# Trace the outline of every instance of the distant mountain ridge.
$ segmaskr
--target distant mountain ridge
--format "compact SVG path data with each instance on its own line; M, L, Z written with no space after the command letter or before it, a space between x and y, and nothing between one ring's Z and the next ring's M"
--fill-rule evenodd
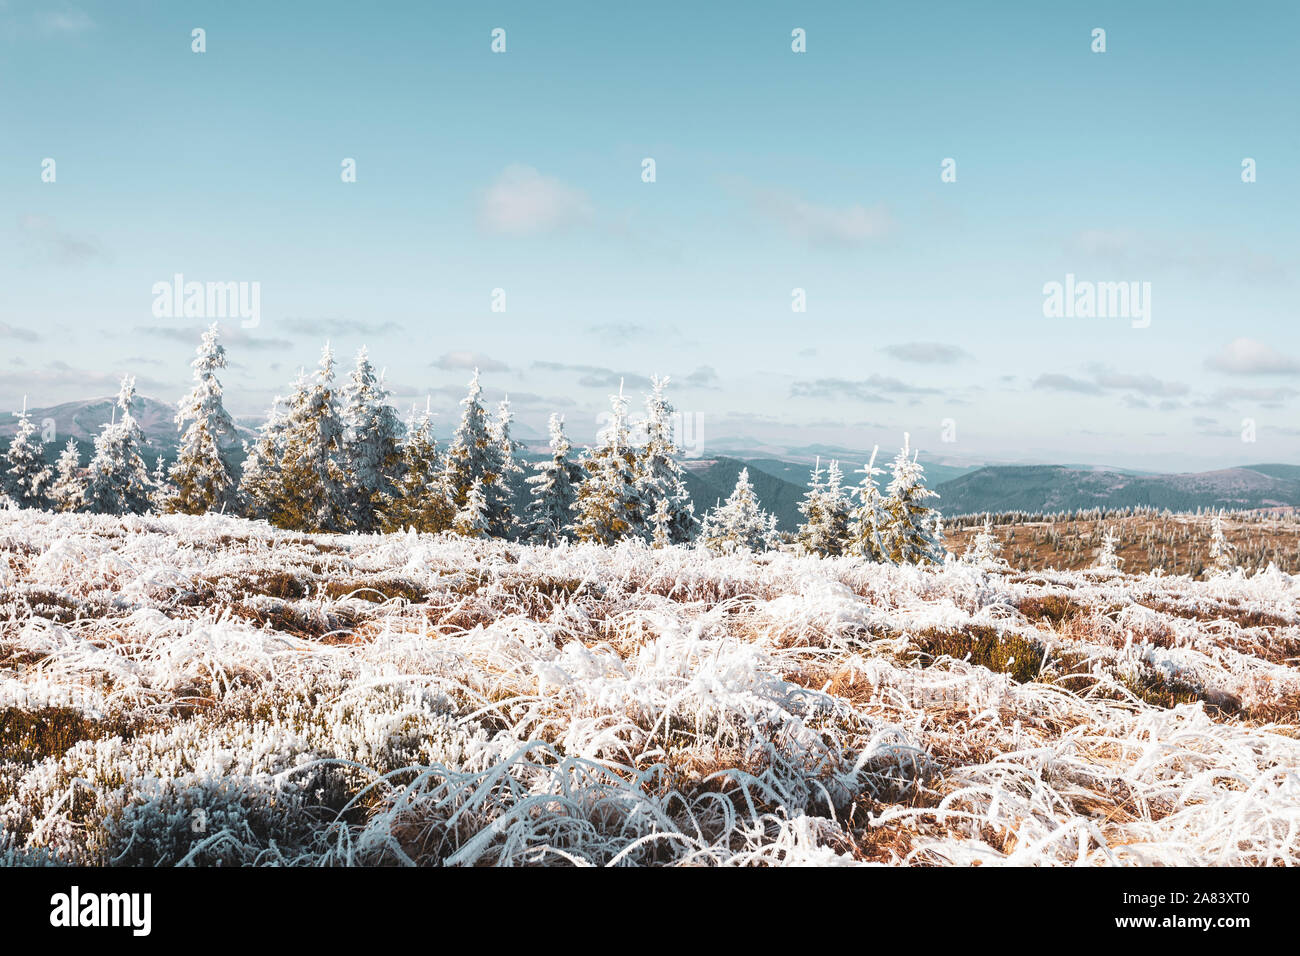
M1300 506L1300 465L1259 465L1196 473L1139 475L1110 471L1088 471L1060 466L990 466L933 486L941 496L937 506L947 515L1008 511L1053 512L1097 508L1121 508L1146 506L1182 512L1199 508L1246 509Z

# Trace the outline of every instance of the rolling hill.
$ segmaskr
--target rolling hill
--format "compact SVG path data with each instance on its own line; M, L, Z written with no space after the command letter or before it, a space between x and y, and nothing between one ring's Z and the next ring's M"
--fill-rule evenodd
M1082 509L1146 506L1177 511L1201 508L1249 509L1300 505L1300 477L1284 477L1289 474L1300 474L1297 466L1275 465L1253 468L1243 467L1196 473L1153 475L1139 475L1068 468L1063 466L997 466L984 468L933 487L941 496L937 506L946 514L955 515L991 511L1072 511Z

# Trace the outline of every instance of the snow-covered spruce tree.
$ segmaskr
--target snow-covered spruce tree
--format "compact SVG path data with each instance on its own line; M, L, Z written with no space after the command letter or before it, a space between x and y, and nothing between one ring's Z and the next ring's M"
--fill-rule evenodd
M1111 528L1107 528L1103 535L1102 544L1096 553L1098 569L1111 572L1119 572L1125 559L1117 553L1118 539Z
M481 479L475 479L467 493L465 502L456 513L452 526L454 532L465 537L482 538L489 536L488 503L483 491L483 483Z
M517 454L524 447L511 437L513 413L507 396L499 403L497 417L489 424L489 433L492 443L489 452L489 474L496 476L490 483L485 481L483 492L485 501L489 536L514 538L517 531L517 518L513 511L513 498L514 488L524 470L517 462Z
M694 511L694 505L685 485L683 469L677 457L680 453L673 432L673 407L663 394L670 379L654 377L652 381L652 390L646 401L645 442L638 459L636 482L638 494L644 505L645 513L650 517L659 511L659 502L664 502L668 520L667 533L672 544L689 542L698 529L699 522Z
M309 531L343 531L348 527L349 510L346 477L341 462L343 428L334 388L334 358L332 349L326 344L315 375L300 381L300 389L291 397L284 425L280 479L283 495L279 514L273 514L271 520L283 527Z
M218 325L214 323L204 332L192 364L194 385L188 394L179 402L175 422L182 434L177 459L168 473L175 491L160 502L165 510L191 514L219 511L234 503L238 483L234 469L222 454L220 444L222 438L233 438L236 434L235 424L223 405L223 388L215 373L228 366L225 349L218 341Z
M611 421L600 437L600 445L594 449L588 448L581 460L586 476L578 488L575 510L574 535L580 541L611 545L624 538L646 538L646 518L636 485L637 469L637 453L631 443L626 400L620 383L620 393L611 397L613 413Z
M381 521L378 511L385 500L395 494L395 480L400 473L403 457L401 442L403 428L396 411L387 401L390 394L377 377L366 350L363 346L357 354L355 367L344 390L342 457L345 467L350 527L361 532L377 531Z
M883 532L888 523L888 517L883 496L876 482L876 476L884 474L884 469L874 466L880 446L876 445L868 462L859 472L864 477L856 489L857 505L850 514L848 529L848 540L844 553L875 562L888 562L883 540Z
M45 508L49 503L47 492L52 479L52 473L44 458L44 442L36 436L37 429L28 412L25 396L22 411L13 413L19 421L16 433L11 442L6 454L6 467L0 487L18 506L26 508Z
M240 509L246 517L271 521L280 514L285 495L282 478L281 465L287 421L284 399L278 395L274 398L266 421L260 426L258 436L251 445L244 441L245 454L239 490ZM306 388L304 372L300 372L295 392Z
M649 527L651 535L651 543L654 548L664 548L673 545L670 532L671 526L671 516L667 499L660 498L649 520Z
M763 551L772 547L776 532L776 517L763 511L749 478L748 469L744 468L740 473L735 487L725 503L716 506L706 513L698 541L711 550L725 553L743 549L755 552Z
M910 436L905 432L903 448L893 462L892 479L886 490L885 509L889 518L883 536L884 551L889 560L897 564L943 564L946 555L939 512L926 505L926 499L939 497L937 493L925 487L923 468L910 450Z
M966 562L988 570L1008 567L1008 562L1000 556L1002 546L994 534L991 518L987 516L983 528L975 535L962 560Z
M825 483L819 455L810 476L808 488L798 506L798 509L805 519L796 529L795 540L805 551L810 551L818 530L824 522L822 514Z
M499 478L500 454L493 433L492 423L482 403L482 389L479 382L479 372L475 368L466 397L460 403L463 409L460 421L448 447L444 462L444 480L457 514L464 508L471 488L478 481L486 510L489 498L482 488L493 483Z
M400 475L391 493L383 497L380 510L381 530L391 532L411 528L421 532L436 533L450 529L456 513L446 486L432 429L428 400L424 409L419 415L412 411L401 448Z
M80 453L75 440L70 438L66 444L57 461L54 480L50 490L50 497L54 509L61 512L75 512L81 510L85 505L86 482L80 466Z
M526 478L525 482L532 486L527 511L526 529L528 540L532 543L553 546L561 540L571 540L573 536L572 522L578 487L583 475L581 467L570 459L571 444L564 432L564 417L554 413L550 416L549 427L551 457L534 465L535 474Z
M159 454L156 458L155 467L151 475L150 499L153 511L159 514L168 513L176 509L174 502L176 490L169 480L167 468L163 456Z
M843 555L848 539L848 531L850 519L853 509L850 491L844 487L842 471L838 460L832 460L828 468L826 486L827 514L829 538L835 555Z
M807 493L798 508L806 520L797 529L796 540L805 552L826 557L843 555L849 537L849 520L851 504L842 486L842 473L837 461L831 461L824 478L818 456Z
M94 513L109 514L142 514L150 510L152 482L141 452L146 440L131 412L135 395L134 377L127 375L122 381L116 407L121 409L122 416L103 426L94 443L95 453L89 465L86 495L86 509Z
M1222 526L1222 517L1221 513L1216 513L1213 520L1211 540L1208 555L1211 560L1211 567L1206 570L1207 577L1228 574L1235 570L1235 564L1232 554L1236 549L1227 539Z

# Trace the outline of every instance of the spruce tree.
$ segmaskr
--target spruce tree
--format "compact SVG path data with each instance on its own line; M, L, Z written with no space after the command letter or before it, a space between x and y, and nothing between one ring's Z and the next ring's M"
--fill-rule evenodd
M904 446L894 461L892 479L886 490L885 509L889 518L882 538L886 557L895 564L942 564L946 556L939 513L925 504L928 499L938 497L937 493L926 487L923 468L910 450L910 436L905 432Z
M651 542L654 548L664 548L672 545L671 533L671 517L667 498L660 498L653 513L650 517L649 525L651 532Z
M582 468L570 459L571 445L565 433L563 415L551 414L549 424L551 457L534 465L536 473L524 480L532 486L531 499L528 505L526 528L529 542L552 546L562 540L573 540L573 506L577 500L577 488L582 479Z
M175 501L176 489L170 482L165 462L162 455L157 455L155 468L151 475L150 501L153 511L159 514L169 513L176 510Z
M673 408L664 395L669 378L652 378L653 389L646 402L647 419L645 423L646 441L638 460L636 483L638 494L648 515L658 513L661 501L668 516L667 533L672 544L689 542L699 525L691 497L685 486L684 473L677 457L680 453L673 434Z
M797 507L804 520L797 528L795 534L795 541L806 553L820 553L820 543L823 537L822 530L825 525L824 507L825 485L824 477L818 456L809 480L808 488Z
M851 504L842 485L842 474L838 461L831 461L824 478L818 457L805 497L798 507L806 520L797 529L796 540L806 553L828 557L843 555L849 537L849 521Z
M49 502L47 493L52 479L52 474L44 459L44 442L36 437L37 429L28 412L25 396L22 411L13 413L20 421L6 454L5 481L0 482L0 490L4 490L21 508L45 508Z
M85 506L86 483L80 464L80 453L75 440L70 438L67 442L56 463L56 475L50 491L50 495L54 508L61 512L77 512Z
M716 506L706 513L700 535L700 543L712 550L726 553L743 549L755 552L767 550L773 546L776 534L776 517L762 510L749 478L748 469L744 468L740 473L735 487L725 503Z
M280 479L283 495L280 512L271 519L282 526L307 531L339 531L347 529L349 513L346 477L341 462L343 430L334 387L334 359L332 349L326 344L316 374L300 381L301 387L290 400L283 433L283 455L280 470Z
M444 474L440 466L428 402L422 414L417 415L413 409L402 445L400 475L391 492L383 498L380 513L382 531L391 532L411 528L421 532L436 533L450 529L456 513L446 486Z
M371 532L379 527L382 518L377 514L385 499L392 498L396 492L395 482L402 465L402 426L395 409L387 401L390 394L377 377L363 346L357 354L355 367L344 392L342 459L346 464L347 486L350 526L360 532Z
M466 397L460 403L463 409L460 421L448 447L444 464L445 483L451 495L453 505L457 511L464 507L470 490L477 480L480 484L480 494L483 485L495 480L498 463L498 450L493 436L491 423L481 400L482 389L479 383L479 373L475 368Z
M95 440L95 454L89 466L86 506L90 512L105 514L143 514L151 508L152 481L140 450L147 441L132 414L135 392L134 378L128 375L123 379L116 405L123 412L120 421L115 418L104 426Z
M481 479L475 479L467 493L465 502L456 513L451 530L460 535L472 538L483 538L489 536L489 523L487 513L488 502L483 492L483 483Z
M1107 528L1103 534L1102 543L1096 554L1098 560L1097 568L1104 571L1113 572L1119 572L1125 559L1117 553L1118 539L1111 528Z
M842 555L845 551L849 535L849 524L852 511L851 493L843 486L843 474L838 460L831 460L828 470L826 489L826 513L828 546L831 554L835 556Z
M983 527L974 537L964 557L965 561L983 569L989 570L1008 567L1008 562L1000 557L1001 545L994 534L991 517L986 517Z
M856 490L858 505L851 515L848 527L848 541L845 548L846 553L874 562L889 561L883 542L883 531L889 521L883 498L875 479L885 471L875 466L879 446L875 446L867 464L859 472L864 475Z
M161 503L166 510L198 515L234 504L238 483L234 470L221 451L220 440L236 436L235 424L223 405L223 388L215 373L228 366L225 349L218 341L218 325L214 322L204 333L192 364L194 384L190 391L179 403L175 421L182 434L178 456L169 473L174 493L166 495Z
M646 538L643 505L636 486L637 454L631 444L626 401L620 384L620 392L611 398L613 410L612 420L600 437L601 444L595 449L587 449L581 460L586 476L578 488L575 512L574 535L580 541L611 545L626 537Z
M246 517L271 521L283 525L283 504L285 497L281 467L287 421L284 398L277 395L273 400L267 419L259 428L259 434L252 444L244 441L245 459L243 463L239 494L242 512ZM305 387L305 376L301 371L294 391Z
M1212 562L1212 567L1206 572L1211 576L1231 573L1236 568L1232 555L1235 548L1227 539L1222 526L1222 517L1220 513L1216 513L1213 520L1211 541L1208 554Z
M510 436L513 416L507 395L498 406L498 414L488 427L492 444L489 449L489 471L484 477L483 491L485 499L489 535L496 537L513 537L516 531L516 517L513 512L513 487L523 470L517 461L517 454L523 447Z

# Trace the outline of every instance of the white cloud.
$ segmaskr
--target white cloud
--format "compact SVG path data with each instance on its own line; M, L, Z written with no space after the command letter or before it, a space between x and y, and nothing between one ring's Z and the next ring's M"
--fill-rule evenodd
M63 4L51 9L44 9L37 16L37 23L45 31L55 33L81 33L94 28L95 24L91 17L83 11L67 4Z
M783 225L792 237L815 246L858 246L870 240L883 238L893 232L895 225L887 210L882 206L866 207L860 204L835 206L813 203L793 194L773 189L742 187L752 207L762 215Z
M472 370L477 369L481 372L507 371L510 367L505 363L482 353L467 351L446 352L431 363L435 367L445 370Z
M21 341L32 342L40 341L41 336L32 329L13 325L0 320L0 338L9 338Z
M1161 380L1149 375L1140 375L1116 372L1100 367L1094 367L1092 371L1097 385L1107 389L1129 389L1146 396L1168 398L1186 395L1190 389L1186 384L1174 381Z
M592 206L585 192L539 172L530 166L515 164L507 167L496 181L485 191L480 210L480 222L487 232L516 237L545 234L590 221L592 217Z
M295 344L284 338L270 337L257 333L250 334L238 326L230 325L221 325L219 331L219 342L229 348L277 351L281 352L293 349ZM165 339L196 347L207 324L195 324L183 326L135 326L132 333L150 339Z
M62 231L55 220L47 216L27 214L18 216L18 226L28 245L41 255L61 265L78 266L97 260L107 261L111 258L95 238L81 237Z
M1293 270L1294 264L1273 254L1242 246L1227 245L1218 239L1183 234L1170 238L1123 229L1088 229L1066 237L1063 246L1065 253L1080 260L1074 271L1093 266L1148 272L1178 271L1204 278L1212 276L1240 282L1276 281L1287 277Z
M923 364L949 364L971 358L970 354L963 349L954 345L934 342L910 342L883 347L882 351L894 358L901 361Z
M1099 385L1064 374L1053 373L1039 375L1032 384L1032 388L1072 392L1084 394L1101 394L1102 389Z
M873 374L863 379L853 380L831 377L792 382L790 397L807 398L846 399L867 402L893 402L889 395L899 394L906 395L939 394L939 389L912 385L892 377Z
M1205 364L1207 368L1234 375L1300 374L1300 361L1285 355L1257 340L1246 338L1236 338L1217 353L1207 358Z
M299 317L286 319L280 324L288 333L315 336L378 336L393 332L401 332L403 327L394 321L371 322L361 320L337 318L307 318Z

